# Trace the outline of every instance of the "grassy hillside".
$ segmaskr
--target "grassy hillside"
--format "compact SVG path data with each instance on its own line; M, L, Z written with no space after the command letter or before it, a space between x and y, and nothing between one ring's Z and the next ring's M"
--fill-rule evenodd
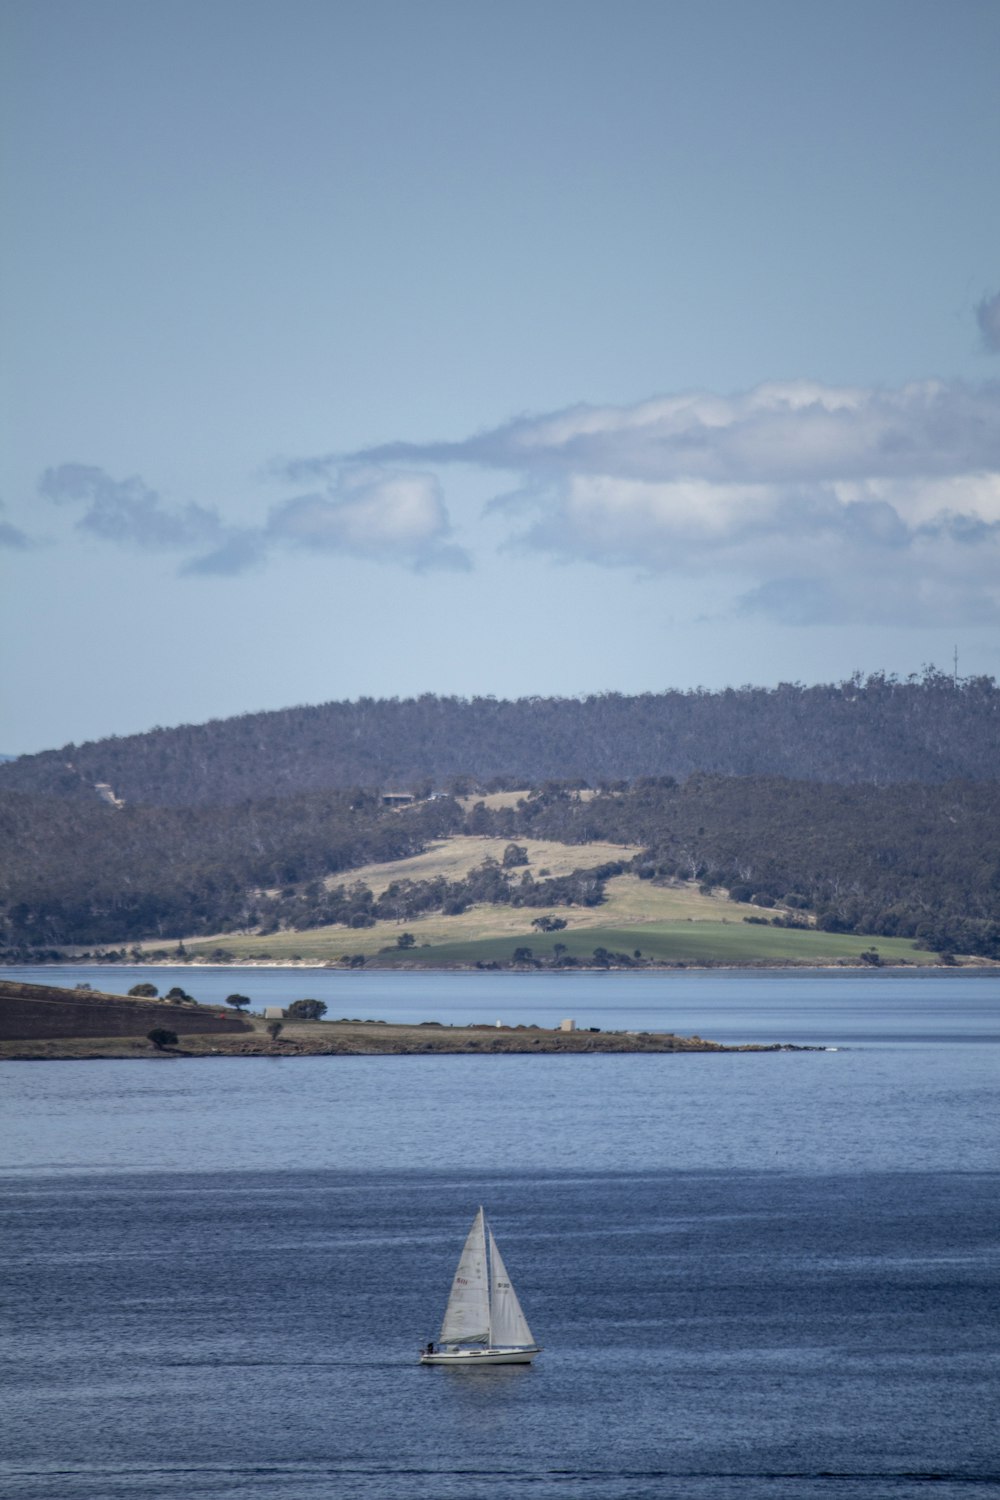
M455 917L434 913L401 921L385 920L359 930L339 924L302 931L286 931L265 935L226 935L186 941L185 948L194 959L210 959L224 953L238 960L338 962L346 955L364 955L366 962L383 966L445 966L510 961L515 948L529 947L534 957L551 960L556 942L581 962L591 962L596 947L631 954L638 948L644 958L658 962L695 964L791 962L822 963L857 960L874 941L858 935L760 926L761 908L728 900L723 893L702 894L693 881L656 885L628 874L607 881L607 901L593 908L560 907L567 928L546 934L531 927L536 910L499 905L478 905ZM482 859L485 840L461 838L445 841L407 863L414 878L425 878L426 870L459 869ZM533 863L543 852L555 871L557 858L579 864L613 857L614 846L571 847L533 841L528 848ZM910 939L880 938L873 943L885 963L935 963L935 954L915 948ZM365 878L375 884L395 878L396 866L367 867ZM415 946L399 950L396 942L403 931L413 934Z
M486 836L459 835L436 842L418 855L388 863L371 863L327 878L327 887L359 881L367 885L376 896L382 895L391 883L405 880L420 881L441 878L451 881L463 879L489 858L501 863L508 840ZM634 847L602 841L581 845L571 845L549 839L525 839L518 841L527 853L529 864L533 871L546 871L552 877L567 875L578 869L588 869L615 861L632 859L636 851Z

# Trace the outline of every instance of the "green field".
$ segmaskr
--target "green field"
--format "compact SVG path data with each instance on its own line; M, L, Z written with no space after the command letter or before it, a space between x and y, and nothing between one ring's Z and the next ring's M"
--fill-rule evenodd
M556 934L539 934L528 928L501 936L461 937L424 941L412 949L380 948L392 934L382 931L379 943L373 942L373 929L356 932L339 927L261 937L223 939L224 948L236 958L323 963L339 960L344 953L364 953L368 961L380 965L430 968L493 962L510 962L515 947L528 947L535 958L551 959L555 940L563 943L567 953L582 961L591 959L596 947L633 954L637 948L645 958L661 962L693 964L790 963L821 964L853 959L874 946L885 963L927 964L937 962L937 954L915 948L911 940L781 929L738 922L678 921L627 927L594 925L575 932L570 929ZM209 945L187 944L191 957L212 957ZM409 925L419 934L419 923Z
M915 949L910 940L882 939L807 931L793 931L708 922L696 924L679 923L633 928L594 927L576 936L556 935L565 941L567 952L582 961L592 957L595 947L632 954L638 949L643 957L660 962L693 964L716 963L727 964L785 962L816 964L855 959L864 951L876 947L884 963L936 963L936 954ZM509 942L489 938L476 943L453 943L418 949L399 956L401 962L415 961L428 965L510 960L512 950ZM552 957L552 936L525 935L524 944L536 958ZM393 962L391 955L383 955L379 960Z

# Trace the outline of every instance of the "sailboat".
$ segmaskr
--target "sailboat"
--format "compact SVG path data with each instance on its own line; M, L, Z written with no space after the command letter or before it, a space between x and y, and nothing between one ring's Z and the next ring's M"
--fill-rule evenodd
M472 1366L506 1364L528 1364L541 1350L533 1338L502 1260L492 1231L480 1206L467 1237L454 1277L437 1345L430 1343L421 1353L419 1362L430 1365Z

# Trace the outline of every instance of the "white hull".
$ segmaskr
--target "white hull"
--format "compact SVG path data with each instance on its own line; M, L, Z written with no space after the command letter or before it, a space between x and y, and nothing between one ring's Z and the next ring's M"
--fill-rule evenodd
M432 1354L425 1352L421 1353L420 1360L421 1364L434 1365L460 1366L467 1368L490 1365L529 1364L537 1353L541 1352L540 1347L535 1346L528 1348L493 1349L457 1349L436 1351Z

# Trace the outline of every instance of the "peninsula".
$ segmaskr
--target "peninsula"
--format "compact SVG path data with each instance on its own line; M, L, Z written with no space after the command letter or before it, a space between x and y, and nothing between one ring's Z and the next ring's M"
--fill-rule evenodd
M286 1020L270 1031L265 1017L240 1015L190 1001L164 1005L140 998L0 980L0 1061L220 1057L305 1057L312 1056L566 1054L816 1051L823 1048L782 1045L725 1045L696 1036L684 1037L671 1033L477 1024L454 1026L429 1021L415 1025L346 1018L329 1022Z

